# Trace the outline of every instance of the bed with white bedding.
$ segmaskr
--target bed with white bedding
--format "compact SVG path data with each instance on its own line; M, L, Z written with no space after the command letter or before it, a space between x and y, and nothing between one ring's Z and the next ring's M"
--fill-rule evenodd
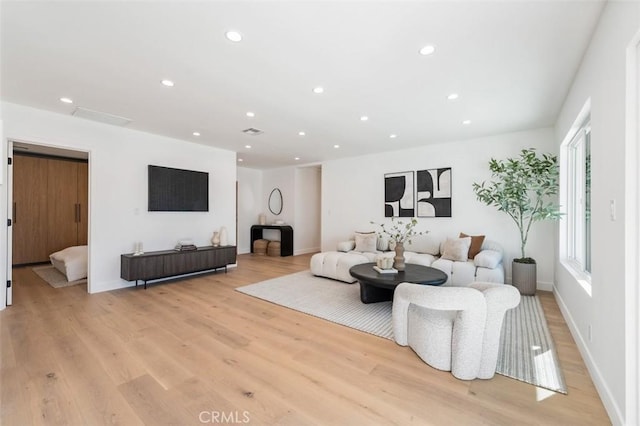
M57 252L53 253L49 256L52 264L56 269L66 276L69 282L78 280L87 277L87 256L88 248L87 244L82 246L77 246L69 247Z

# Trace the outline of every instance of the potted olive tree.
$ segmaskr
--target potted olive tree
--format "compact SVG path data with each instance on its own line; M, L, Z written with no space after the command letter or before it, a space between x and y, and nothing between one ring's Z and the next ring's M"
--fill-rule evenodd
M512 265L512 282L522 294L529 295L535 294L537 277L535 260L526 256L525 250L531 226L534 222L544 220L556 220L560 218L559 205L555 203L554 197L558 191L559 168L556 155L547 154L537 155L534 148L522 149L519 157L502 160L490 159L489 168L492 173L492 182L473 183L473 189L478 200L488 205L497 207L499 211L505 212L516 224L519 230L521 245L521 257L513 260Z

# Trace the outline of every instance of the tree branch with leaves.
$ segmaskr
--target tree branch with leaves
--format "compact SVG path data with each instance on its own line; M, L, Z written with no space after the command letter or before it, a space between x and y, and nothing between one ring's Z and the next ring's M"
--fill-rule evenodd
M519 157L503 160L490 159L489 168L492 174L492 182L473 183L473 189L478 200L507 214L516 224L520 233L521 247L521 259L516 260L526 263L535 263L534 259L525 257L525 250L531 226L534 222L545 220L558 220L561 216L559 205L553 201L558 192L559 169L557 156L549 154L537 155L534 148L522 149Z

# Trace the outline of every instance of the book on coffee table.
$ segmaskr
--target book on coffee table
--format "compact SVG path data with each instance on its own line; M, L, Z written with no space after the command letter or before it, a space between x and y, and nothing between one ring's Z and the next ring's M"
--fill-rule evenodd
M379 273L382 274L394 274L398 273L398 270L394 269L395 268L387 269L382 269L377 266L373 266L373 269Z

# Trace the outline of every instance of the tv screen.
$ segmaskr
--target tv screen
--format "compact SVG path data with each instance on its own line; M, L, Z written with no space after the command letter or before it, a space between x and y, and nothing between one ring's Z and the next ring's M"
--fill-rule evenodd
M193 171L150 165L148 167L148 211L209 211L209 188L208 172Z

